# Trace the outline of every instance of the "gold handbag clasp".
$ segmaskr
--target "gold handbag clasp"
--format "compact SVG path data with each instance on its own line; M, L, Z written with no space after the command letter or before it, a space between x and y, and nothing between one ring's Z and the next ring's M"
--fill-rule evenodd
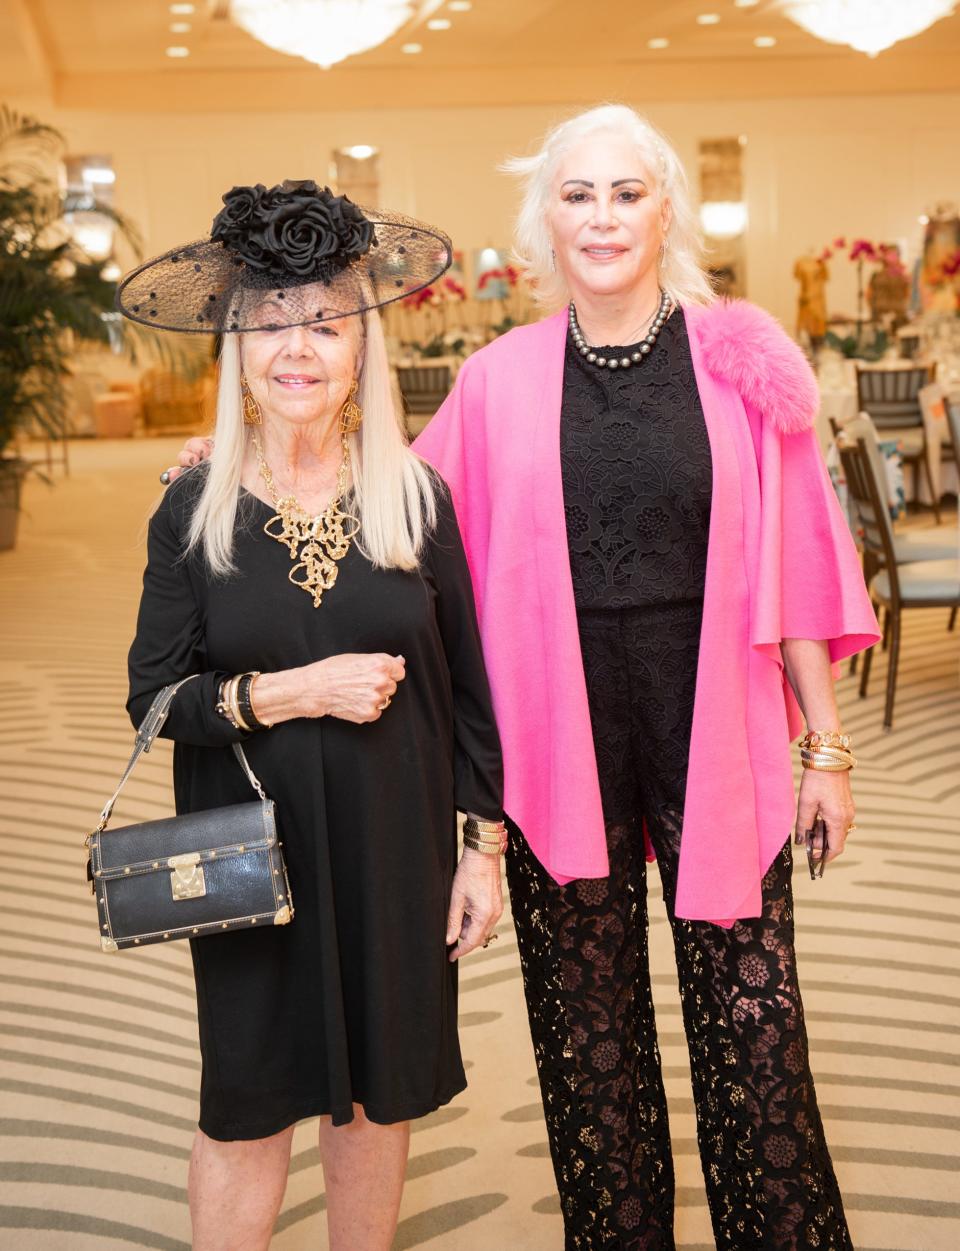
M175 901L203 897L206 892L205 877L199 854L195 852L169 857L167 863L172 870L171 877L172 896Z

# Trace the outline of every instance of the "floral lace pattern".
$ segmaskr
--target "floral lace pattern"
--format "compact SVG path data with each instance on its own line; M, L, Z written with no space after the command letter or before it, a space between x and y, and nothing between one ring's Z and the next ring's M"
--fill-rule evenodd
M644 824L656 854L676 952L683 1016L691 1062L699 1144L716 1244L723 1251L852 1251L841 1199L826 1145L807 1057L807 1042L795 963L789 840L763 882L763 916L727 928L675 919L673 910L700 624L699 603L580 613L581 641L607 826L610 877L558 884L543 870L516 829L508 850L507 869L538 1071L569 1251L673 1251L674 1182L667 1114L649 976Z
M625 607L701 596L704 583L712 485L710 449L682 312L676 311L666 322L649 357L638 367L610 372L586 361L568 340L565 358L561 418L561 463L568 541L577 607Z

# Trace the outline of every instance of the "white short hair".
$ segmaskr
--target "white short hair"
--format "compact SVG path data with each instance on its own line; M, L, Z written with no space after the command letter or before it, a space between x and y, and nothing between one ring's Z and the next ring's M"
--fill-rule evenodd
M716 298L702 264L703 245L697 217L691 204L686 174L678 155L664 135L634 109L621 104L605 104L580 113L550 130L536 155L510 158L500 168L523 179L523 197L516 224L514 257L530 281L536 301L552 310L569 300L569 292L561 274L555 268L547 222L547 209L551 185L562 155L587 136L600 133L615 134L634 143L654 184L653 193L670 202L671 218L666 237L666 248L660 266L660 285L676 304L708 304Z

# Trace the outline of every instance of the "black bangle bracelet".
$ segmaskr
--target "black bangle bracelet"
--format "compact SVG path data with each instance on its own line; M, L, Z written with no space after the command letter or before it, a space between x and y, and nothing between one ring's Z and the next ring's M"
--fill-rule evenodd
M259 675L255 673L246 673L240 677L237 690L237 702L243 721L254 730L266 728L262 722L257 718L253 710L250 692L254 678Z

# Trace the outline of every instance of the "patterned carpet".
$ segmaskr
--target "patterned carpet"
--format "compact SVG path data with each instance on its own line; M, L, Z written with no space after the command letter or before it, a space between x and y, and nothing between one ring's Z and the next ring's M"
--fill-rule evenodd
M154 441L74 445L72 475L52 488L31 484L17 551L0 555L0 624L5 644L0 665L0 871L3 990L0 1014L0 1244L21 1251L102 1251L111 1247L187 1251L190 1234L184 1184L199 1081L193 988L185 950L177 945L107 957L98 952L96 916L83 880L83 839L127 757L132 735L123 711L125 658L138 596L144 518L172 444ZM859 702L848 677L842 682L842 705L863 762L856 776L860 827L850 853L816 885L797 875L800 958L818 1088L858 1251L954 1251L960 1244L960 717L957 698L960 633L947 634L945 611L909 613L894 732L879 729L886 658L877 657L870 698ZM397 1250L424 1246L471 1251L560 1251L562 1238L522 1001L515 941L505 917L498 945L469 959L463 971L462 1034L471 1088L450 1107L416 1125ZM693 1251L712 1247L695 1146L693 1117L668 930L654 900L653 955L678 1175L678 1246ZM289 1188L274 1244L278 1251L325 1247L322 1181L311 1123L298 1128ZM169 811L169 747L164 743L139 765L117 818L143 819Z

